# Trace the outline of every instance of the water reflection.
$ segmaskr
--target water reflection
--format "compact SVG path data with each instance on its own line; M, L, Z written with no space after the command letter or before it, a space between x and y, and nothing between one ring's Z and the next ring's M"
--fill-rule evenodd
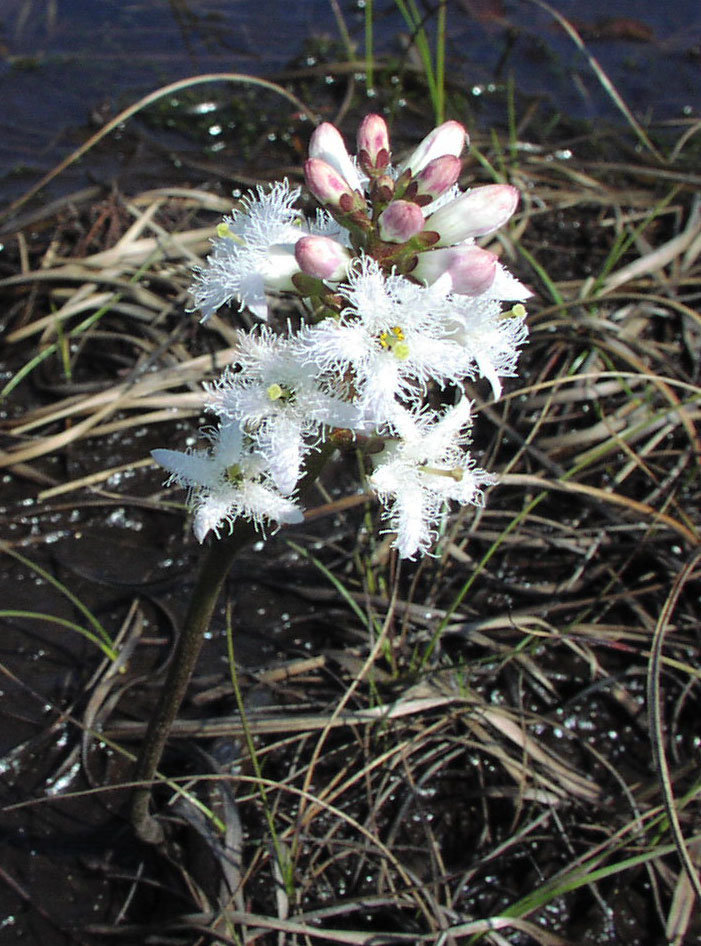
M327 60L329 82L344 74L348 56L330 0L306 0L302 5L272 0L252 4L227 0L142 0L130 3L108 0L5 0L0 28L0 90L4 106L0 121L0 197L17 196L89 136L95 127L144 94L173 80L206 72L237 71L274 77L293 65L309 69ZM447 65L449 81L480 92L482 100L512 77L519 92L546 98L544 109L560 110L576 118L620 117L586 60L550 13L534 0L453 0L448 7ZM558 0L556 6L567 16L641 121L698 115L701 60L701 10L696 0L681 0L670 7L651 0L592 0L584 7L569 0ZM379 59L396 64L399 75L411 62L411 38L393 0L376 0L375 51ZM350 41L363 56L363 8L359 0L348 0L339 7ZM232 129L218 118L210 123L210 138L226 137ZM326 58L304 50L310 38L327 43ZM107 178L118 169L108 162L103 171ZM157 134L158 142L167 148L171 142Z

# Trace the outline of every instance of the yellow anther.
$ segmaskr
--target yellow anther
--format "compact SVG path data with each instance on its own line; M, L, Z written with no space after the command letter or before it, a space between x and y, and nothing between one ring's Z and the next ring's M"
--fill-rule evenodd
M404 332L400 326L393 326L389 329L381 333L379 337L380 344L384 349L391 350L396 357L401 360L405 360L409 355L409 347L405 340Z
M243 474L241 468L238 464L234 464L227 468L225 474L228 481L235 486L240 484L243 479Z

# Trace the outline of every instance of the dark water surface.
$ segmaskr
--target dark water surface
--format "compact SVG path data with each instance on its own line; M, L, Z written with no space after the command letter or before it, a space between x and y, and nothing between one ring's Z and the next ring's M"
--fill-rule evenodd
M336 43L331 59L342 62L344 54L337 21L329 0L262 0L256 3L242 0L4 0L0 7L0 90L3 106L0 116L0 202L20 195L96 130L98 124L147 93L170 81L211 71L236 71L275 78L291 66L316 62L306 43L322 39ZM514 77L518 91L545 97L544 108L562 111L575 118L621 120L584 57L547 11L530 0L448 0L448 77L478 97L489 93L490 84ZM664 4L655 0L556 0L556 7L572 21L639 119L651 123L698 116L701 111L701 6L696 0ZM376 1L376 55L401 61L407 46L408 30L391 0ZM363 54L363 0L341 0L340 9L359 56ZM428 24L435 22L427 5Z

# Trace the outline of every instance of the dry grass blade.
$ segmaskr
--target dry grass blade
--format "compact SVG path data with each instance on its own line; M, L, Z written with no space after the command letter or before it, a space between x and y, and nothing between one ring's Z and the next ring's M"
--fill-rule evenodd
M521 750L523 760L516 764L512 758L509 764L513 770L519 772L519 781L534 778L537 784L544 784L547 789L563 798L572 797L591 803L597 801L601 794L600 789L589 780L565 765L551 754L543 750L524 730L522 725L510 718L506 713L482 707L479 716ZM468 725L475 730L485 744L489 743L488 733L480 726L479 731L471 720ZM532 767L534 762L546 773L548 777Z
M331 729L375 724L417 715L437 709L445 708L463 701L459 696L436 695L431 697L403 698L395 704L351 712L335 711L331 714L304 714L276 713L247 714L246 724L255 735L284 733L288 734L327 733ZM174 738L214 738L222 736L241 736L244 731L244 725L238 717L194 720L179 719L174 723L172 734ZM134 740L142 737L147 723L125 721L111 723L106 731L110 738Z
M675 802L669 766L665 752L660 693L661 654L665 636L672 616L684 587L691 579L701 560L701 549L695 552L680 571L662 610L659 617L652 644L648 677L648 702L650 718L650 733L658 770L662 784L664 803L677 850L689 883L701 904L701 880L686 844L679 820Z
M392 946L396 944L425 944L449 943L451 938L456 940L485 935L498 930L513 929L526 933L543 946L574 946L570 941L549 932L530 922L513 918L496 917L458 924L445 930L437 940L434 935L408 934L393 932L381 932L363 933L352 930L328 928L320 929L312 923L316 917L310 916L310 922L288 920L243 911L233 910L227 915L231 922L241 924L251 930L246 940L246 944L259 942L268 931L303 936L312 942L320 939L324 942L344 944L348 946ZM173 931L192 930L207 935L211 934L211 923L216 921L216 915L191 914L183 916L180 921L168 923L166 928ZM124 925L118 930L93 923L88 929L91 934L103 936L143 936L148 935L149 927ZM230 946L238 946L240 942L217 931L217 940Z
M6 449L0 457L0 466L12 467L67 448L88 436L103 436L145 424L167 421L200 413L204 401L199 384L204 376L225 366L233 356L233 349L225 347L210 355L191 357L172 335L157 328L172 313L173 303L139 285L138 273L152 270L163 281L165 269L174 263L192 262L192 247L201 252L205 246L204 229L169 235L153 220L164 199L157 195L144 211L132 207L133 225L112 250L74 262L55 260L52 266L22 277L22 281L38 287L43 284L57 285L55 292L60 299L64 285L77 285L51 314L31 320L8 335L7 343L16 347L38 335L44 353L58 352L63 332L84 346L101 337L98 328L109 320L122 322L113 340L133 347L140 354L129 379L102 386L97 393L72 394L57 402L27 413L6 425L8 431L21 442ZM38 430L55 428L58 423L65 427L57 433L36 437ZM62 327L85 315L84 321L72 329ZM157 230L157 236L142 238L143 229ZM2 283L7 290L19 282L12 277ZM175 290L177 299L185 297L182 282ZM122 327L124 323L134 327L128 334ZM29 444L22 442L30 434L34 439ZM182 393L182 387L189 387L192 393ZM152 368L164 360L158 372ZM116 415L122 415L118 421L108 420ZM224 336L232 336L224 327Z
M689 871L686 869L680 872L677 882L665 929L665 935L670 946L680 946L685 942L694 914L694 909L698 902L698 897L694 885L690 879ZM696 867L701 866L701 841L695 841L684 845L688 852L692 865Z
M658 271L667 266L683 254L687 254L684 261L684 268L688 269L697 258L701 248L698 241L701 234L701 201L696 200L684 231L667 242L613 273L605 280L601 295L613 291L631 281Z
M549 481L542 477L519 474L504 474L503 480L504 484L529 486L589 497L604 505L609 504L619 506L630 511L633 517L653 525L658 522L664 525L686 541L695 546L700 540L697 531L646 504L607 490L581 484L559 481Z

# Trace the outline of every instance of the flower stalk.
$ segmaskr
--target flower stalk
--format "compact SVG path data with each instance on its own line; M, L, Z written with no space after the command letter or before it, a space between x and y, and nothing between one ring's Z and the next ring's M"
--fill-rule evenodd
M193 673L224 582L238 551L256 536L251 523L242 523L237 532L221 542L211 545L202 557L199 573L182 629L178 637L156 707L150 719L140 750L133 776L136 783L131 802L131 821L137 836L146 843L160 845L166 840L162 825L150 812L152 788L172 726L180 709Z

